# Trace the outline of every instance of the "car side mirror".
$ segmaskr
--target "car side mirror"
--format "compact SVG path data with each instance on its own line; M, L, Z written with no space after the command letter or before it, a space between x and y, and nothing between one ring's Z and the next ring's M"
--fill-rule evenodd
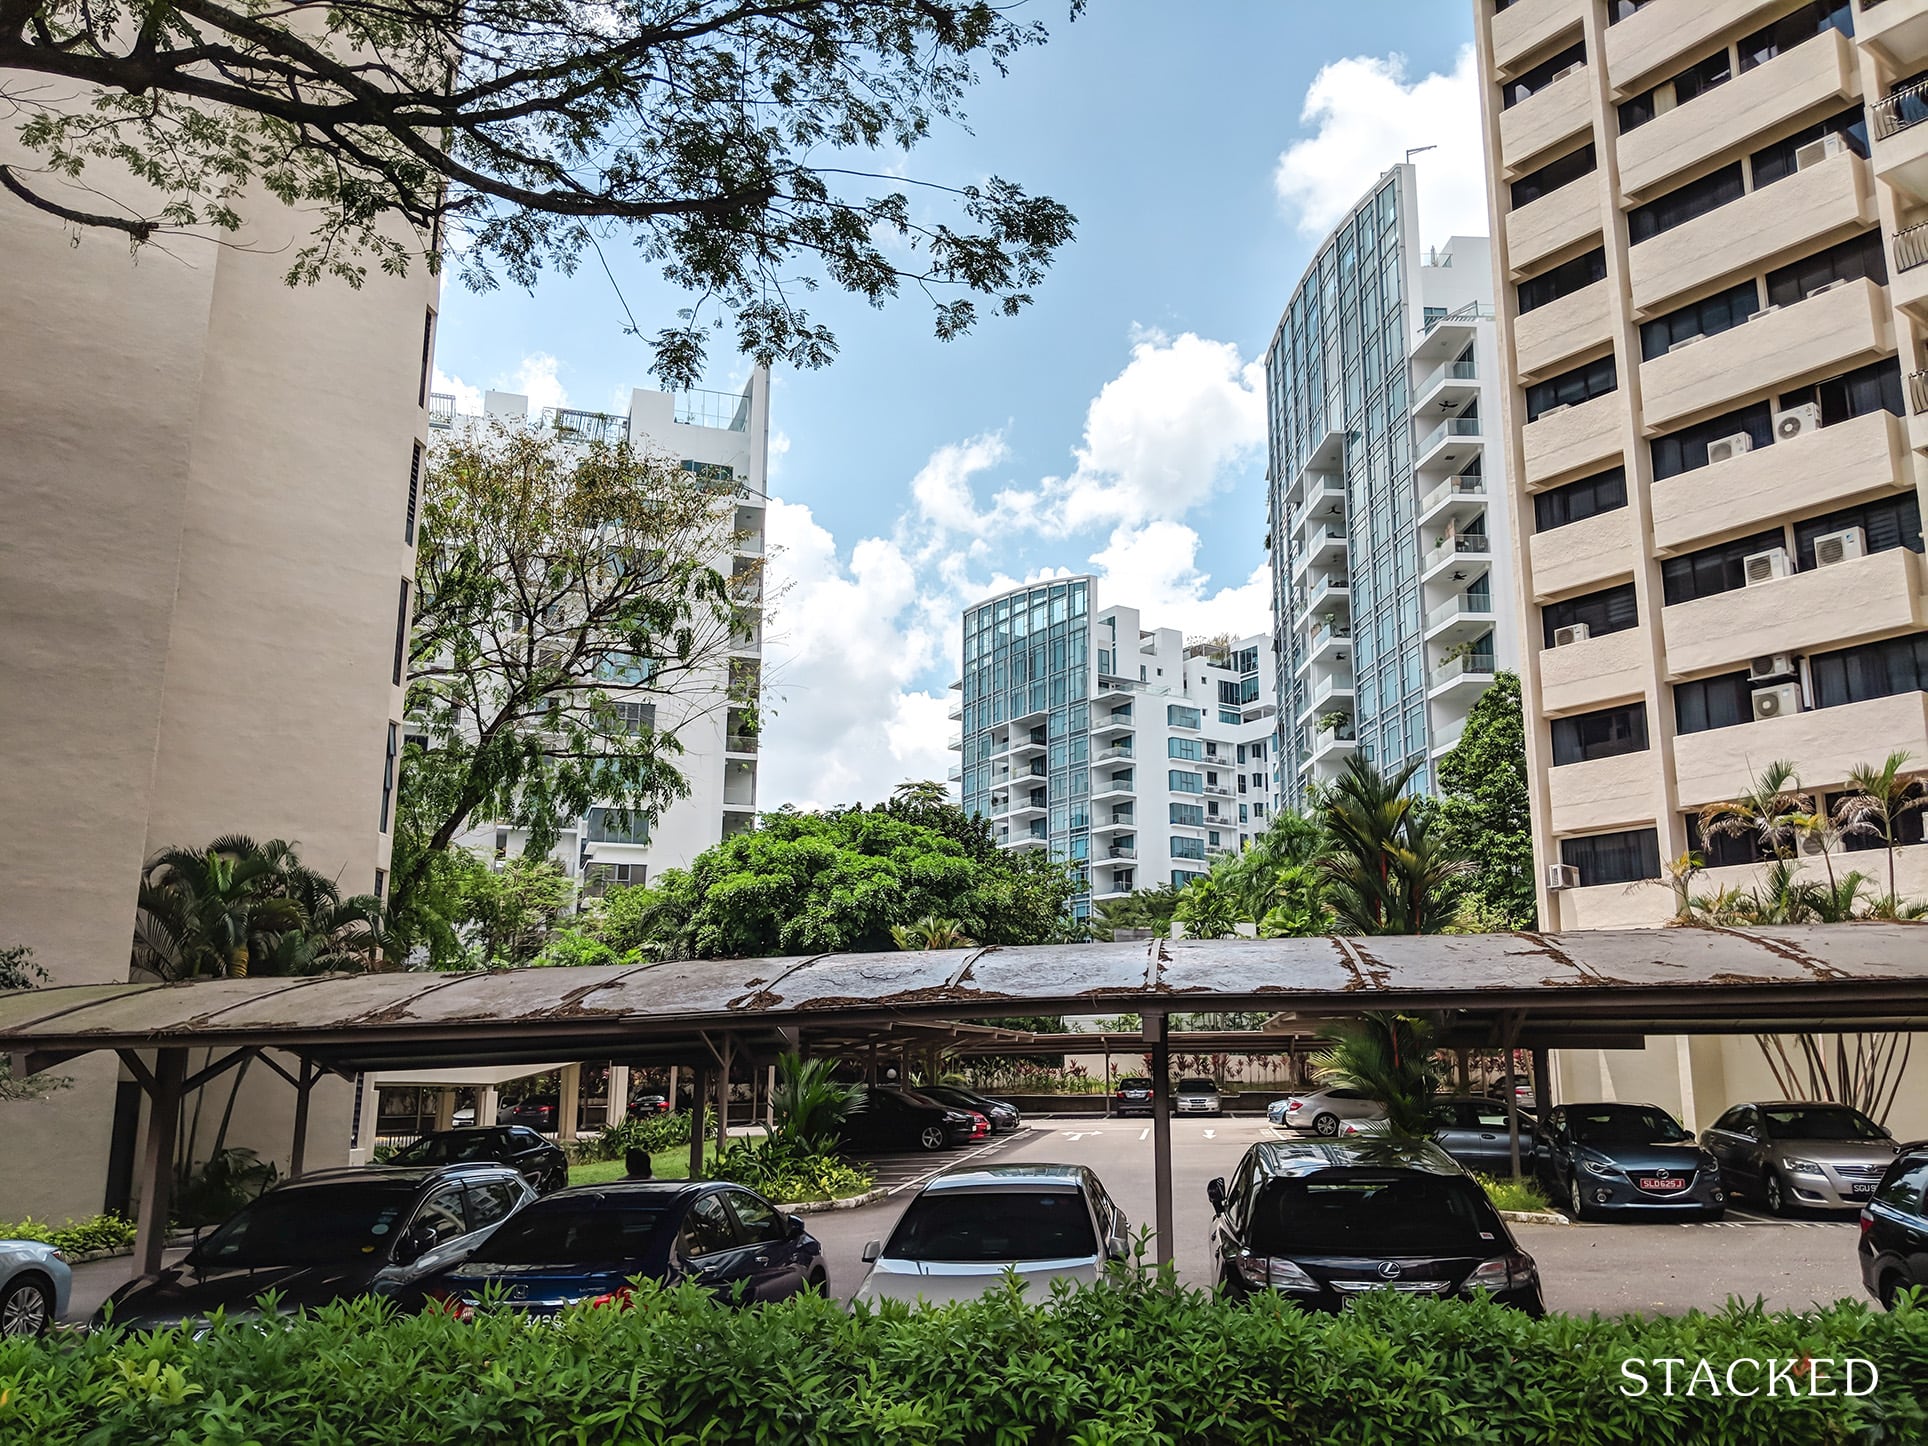
M870 1240L863 1246L862 1259L865 1263L875 1262L880 1256L882 1251L882 1242L878 1240Z
M1746 1131L1747 1135L1757 1143L1765 1143L1767 1138L1764 1129L1759 1126L1749 1126Z
M1227 1196L1225 1180L1221 1177L1216 1177L1209 1181L1206 1188L1206 1193L1215 1213L1223 1213Z
M786 1217L788 1238L794 1240L803 1237L806 1232L806 1223L800 1215L791 1214Z
M1683 1143L1691 1144L1696 1142L1696 1132L1689 1130L1684 1133Z
M433 1226L424 1224L412 1227L402 1237L396 1246L395 1259L403 1264L411 1263L434 1248L439 1242L439 1234Z

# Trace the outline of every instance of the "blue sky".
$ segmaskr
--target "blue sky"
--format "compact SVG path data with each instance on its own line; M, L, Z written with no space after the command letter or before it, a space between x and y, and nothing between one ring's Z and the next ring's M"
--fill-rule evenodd
M987 591L1047 570L1099 571L1101 601L1140 604L1153 624L1257 632L1269 626L1263 582L1263 435L1257 361L1318 237L1407 146L1439 145L1419 159L1425 237L1486 230L1468 45L1472 8L1461 0L1372 0L1337 6L1300 0L1097 0L1077 23L1033 0L1053 37L968 98L970 133L946 127L907 161L907 174L954 183L998 173L1065 202L1080 218L1076 237L1020 319L987 318L963 341L936 342L925 303L908 295L881 312L820 290L813 310L837 332L843 353L827 370L776 377L771 418L778 441L770 525L780 597L770 629L772 695L761 794L765 806L874 800L903 777L943 777L958 606ZM611 409L647 380L644 344L623 335L621 305L599 269L521 292L445 294L436 363L447 384L526 390L542 402ZM640 263L606 247L628 303L648 332L684 302ZM713 356L711 384L727 386L744 375L740 360Z

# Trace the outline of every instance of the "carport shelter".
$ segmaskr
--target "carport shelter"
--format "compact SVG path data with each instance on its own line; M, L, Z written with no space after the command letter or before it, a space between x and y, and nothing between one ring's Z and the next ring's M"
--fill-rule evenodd
M67 986L0 997L0 1046L21 1076L99 1049L116 1050L149 1101L137 1248L143 1270L158 1269L165 1237L174 1125L182 1095L253 1055L296 1089L294 1169L299 1172L309 1090L320 1075L582 1058L648 1063L747 1050L763 1056L932 1030L938 1025L1019 1015L1139 1013L1159 1088L1154 1118L1158 1259L1171 1258L1170 1103L1166 1089L1170 1012L1265 1011L1316 1033L1316 1021L1387 1009L1440 1015L1447 1045L1544 1050L1559 1047L1639 1048L1647 1034L1907 1031L1928 1028L1928 933L1921 924L1864 923L1737 930L1696 928L1571 933L1106 943L559 968L456 974L403 972L310 977ZM188 1050L229 1051L190 1077Z

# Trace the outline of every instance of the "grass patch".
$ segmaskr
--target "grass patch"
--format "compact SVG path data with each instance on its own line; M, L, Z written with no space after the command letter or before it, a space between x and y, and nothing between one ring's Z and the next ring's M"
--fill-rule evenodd
M599 1184L622 1180L626 1173L625 1161L617 1159L570 1165L568 1183L572 1186ZM684 1145L653 1152L651 1157L653 1177L657 1179L680 1180L688 1179L689 1147ZM705 1159L714 1159L715 1148L712 1142L706 1146Z
M1552 1206L1536 1182L1530 1179L1476 1175L1495 1207L1501 1210L1536 1212L1549 1212Z

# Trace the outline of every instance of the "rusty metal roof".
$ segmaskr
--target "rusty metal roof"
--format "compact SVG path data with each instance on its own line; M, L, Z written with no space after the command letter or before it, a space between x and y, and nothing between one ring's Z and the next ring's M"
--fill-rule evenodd
M712 1029L778 1039L777 1030L1012 1015L1256 1009L1313 1018L1390 1007L1515 1016L1532 1033L1608 1028L1678 1033L1834 1027L1928 1028L1928 934L1920 924L1863 923L1736 930L1689 928L1570 933L1105 943L440 974L412 973L68 986L0 996L0 1048L37 1064L97 1049L248 1044L288 1049L351 1068L639 1052Z

